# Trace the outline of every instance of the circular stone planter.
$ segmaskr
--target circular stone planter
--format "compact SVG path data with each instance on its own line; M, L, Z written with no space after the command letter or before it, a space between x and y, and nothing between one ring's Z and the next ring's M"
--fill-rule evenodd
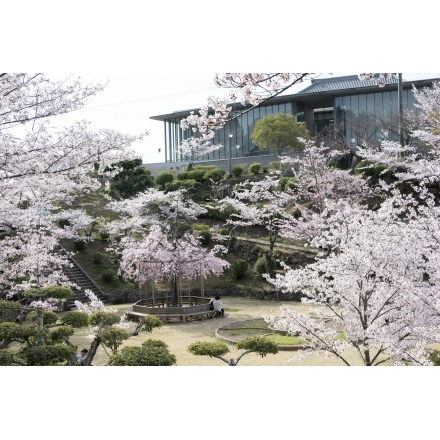
M251 335L229 335L227 330L234 330L232 329L242 328L245 326L256 322L263 321L261 317L257 319L254 319L236 322L226 324L223 326L218 328L215 333L216 337L230 343L235 344L240 340ZM278 345L279 350L290 350L292 351L304 349L308 347L307 345ZM268 328L268 334L275 333L281 333ZM264 334L259 335L263 336Z

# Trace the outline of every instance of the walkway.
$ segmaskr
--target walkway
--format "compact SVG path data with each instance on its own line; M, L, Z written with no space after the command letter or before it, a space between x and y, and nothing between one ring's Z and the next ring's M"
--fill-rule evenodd
M215 330L227 323L250 319L259 318L264 314L278 315L281 302L265 301L234 297L224 297L222 300L226 313L225 317L185 323L172 323L166 324L150 333L143 332L138 336L125 341L124 346L133 345L139 345L145 340L151 338L163 340L169 347L170 351L177 357L177 366L227 366L224 362L214 358L195 356L187 351L187 346L191 343L198 340L211 341L219 341L215 336ZM269 366L322 365L343 365L334 359L326 359L321 356L313 355L297 364L288 361L296 354L291 351L281 351L275 355L269 355L263 358L252 352L241 359L239 366ZM90 344L90 340L86 338L88 333L86 330L76 331L76 336L71 340L81 348ZM108 358L104 350L100 347L93 363L97 366L106 364ZM307 312L310 307L300 303L292 302L288 305L297 310ZM240 352L236 350L234 345L230 345L230 352L225 357L235 359ZM131 309L131 304L110 306L117 308L122 313Z

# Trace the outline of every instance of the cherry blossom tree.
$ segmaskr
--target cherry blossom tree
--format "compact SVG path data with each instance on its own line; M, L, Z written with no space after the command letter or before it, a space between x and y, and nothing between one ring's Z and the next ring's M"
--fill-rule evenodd
M282 290L300 292L304 295L303 302L317 306L312 317L296 312L282 305L280 317L265 316L265 320L275 328L286 330L309 341L310 347L302 355L318 352L336 356L346 365L350 364L347 353L355 351L363 365L378 365L388 362L398 365L430 365L428 346L439 340L440 317L437 267L440 255L438 244L438 209L425 191L427 203L422 206L411 196L403 197L396 191L376 211L352 209L351 215L341 216L339 210L324 233L311 241L316 245L325 241L337 251L304 268L293 270L286 267L286 273L267 280Z
M285 224L290 222L293 218L287 209L290 199L288 195L278 189L279 181L279 175L266 176L263 181L255 182L247 181L235 186L232 195L219 201L219 208L222 210L233 208L233 212L227 221L227 225L234 227L260 226L265 229L269 239L269 250L265 255L265 270L268 274L271 266L270 264L272 257L275 244Z
M189 161L188 170L189 172L192 168L193 160L199 159L206 155L218 150L224 146L220 144L213 145L211 141L201 138L196 137L192 137L182 141L179 150L183 157L188 158Z
M413 88L419 120L412 135L419 140L419 145L412 144L401 146L398 142L385 141L381 143L380 148L373 148L368 145L358 146L358 154L363 158L386 166L387 169L395 170L394 176L401 182L414 183L420 181L433 184L439 181L440 171L440 82L434 82L431 87L427 87L420 90Z
M139 285L143 285L150 279L156 283L161 282L169 282L171 287L173 304L177 305L179 301L180 281L185 280L191 280L197 277L204 279L209 275L219 275L230 265L218 256L227 251L222 245L215 245L209 249L203 247L199 239L192 234L191 225L201 213L205 213L206 209L198 205L188 198L184 189L167 193L154 189L150 189L132 199L113 203L109 206L121 215L121 219L109 225L109 233L121 237L114 249L120 257L120 273L124 278L136 281Z
M120 134L109 130L94 132L90 130L87 122L81 121L69 127L55 129L51 120L56 116L79 109L104 87L100 85L82 85L80 78L71 77L55 82L42 74L16 74L2 73L0 77L0 196L2 207L0 214L0 230L3 237L0 248L0 288L11 295L31 287L40 287L56 284L68 284L61 270L67 263L66 258L56 253L60 238L77 238L82 230L91 224L92 219L78 210L68 210L77 191L88 191L99 188L101 183L96 176L103 176L106 165L134 156L129 146L140 137Z
M349 200L355 203L364 203L371 192L365 181L357 176L353 175L350 169L344 170L338 168L334 165L340 159L341 155L349 154L349 150L333 150L324 145L317 145L314 141L301 139L305 146L303 152L292 157L288 156L281 156L280 159L282 165L291 169L295 177L294 188L291 192L295 194L295 197L298 204L308 203L309 209L316 212L321 212L323 208L325 200L330 199Z
M221 209L233 207L234 212L226 222L233 227L260 226L266 229L269 240L269 250L266 254L266 273L269 273L270 262L277 239L284 237L304 241L318 234L327 227L323 221L323 213L326 208L326 201L330 200L347 201L354 205L365 206L368 198L372 193L365 180L352 174L349 170L341 170L331 166L333 160L340 155L339 151L330 150L324 146L318 146L312 141L304 141L305 147L302 154L292 157L285 156L280 158L283 165L290 168L294 174L292 187L284 191L280 191L280 175L266 176L264 180L259 182L253 182L247 181L236 186L231 197L227 197L219 202Z

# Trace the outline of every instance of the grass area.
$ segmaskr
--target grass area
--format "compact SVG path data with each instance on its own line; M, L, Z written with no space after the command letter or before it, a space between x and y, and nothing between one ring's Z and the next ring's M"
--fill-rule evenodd
M139 292L139 288L135 285L118 278L117 274L118 270L118 265L113 255L106 251L107 243L97 240L87 244L85 249L80 251L75 251L73 242L67 240L62 242L63 247L68 251L75 252L74 257L75 261L86 271L89 276L102 291L108 294L113 298L117 297L126 292ZM103 271L108 269L112 270L115 276L112 282L105 282L102 278ZM95 259L95 254L102 254L102 262L97 263Z
M298 337L294 336L282 335L274 333L266 336L269 340L270 340L274 342L278 345L302 345L306 344L306 341Z
M293 246L303 248L307 251L307 248L304 243L299 241L288 238L281 237L277 237L276 244L284 245L289 246ZM257 235L244 232L240 232L238 235L241 237L246 238L250 240L256 240L260 241L265 242L269 245L269 238L263 235Z
M139 294L139 288L135 283L131 283L117 277L118 269L118 264L114 256L106 250L108 244L100 240L96 240L87 244L84 250L79 251L75 251L74 242L66 240L62 242L63 247L68 251L74 252L74 258L78 263L88 274L98 287L112 298L117 298L126 293ZM231 268L227 269L221 276L208 276L204 283L204 290L231 289L238 292L243 291L271 291L273 287L260 276L254 272L250 263L247 274L244 278L237 280ZM183 283L182 288L186 291L192 292L201 288L200 280L194 280L190 283ZM102 278L103 271L108 269L112 270L115 275L114 279L110 282L105 282ZM233 253L229 253L224 258L231 264L236 260L241 258ZM154 286L156 291L163 291L167 290L168 286L164 284ZM152 292L152 284L142 287L142 291ZM96 259L96 254L102 254L102 261L98 263Z
M272 333L267 324L263 319L241 322L236 326L226 327L221 329L222 334L226 337L231 337L231 339L241 339L250 336L265 336L272 341L279 345L300 345L305 344L305 341L299 337L277 333Z

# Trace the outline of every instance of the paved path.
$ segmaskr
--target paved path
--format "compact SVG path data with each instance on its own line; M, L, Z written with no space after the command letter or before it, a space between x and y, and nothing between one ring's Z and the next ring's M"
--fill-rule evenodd
M209 341L216 341L215 330L228 323L249 319L260 318L263 314L278 315L279 307L284 303L271 301L256 300L234 297L223 297L222 301L226 311L225 318L217 318L185 323L168 323L150 333L142 332L139 336L130 338L124 342L124 346L139 345L145 340L151 338L163 340L169 347L170 351L177 357L177 366L227 366L224 362L215 358L195 356L187 351L187 346L191 343L198 340ZM238 366L285 366L308 365L343 365L336 360L314 355L298 363L288 362L296 353L291 351L281 351L275 355L269 355L263 358L253 353L245 355L239 362ZM90 344L90 340L86 339L88 332L81 329L72 340L76 344L81 348ZM100 347L94 360L93 364L97 366L107 364L108 357L104 350ZM230 352L224 357L228 358L236 358L240 353L233 344L229 344ZM289 302L289 306L307 313L309 307L297 302ZM131 304L115 305L121 313L131 309Z

